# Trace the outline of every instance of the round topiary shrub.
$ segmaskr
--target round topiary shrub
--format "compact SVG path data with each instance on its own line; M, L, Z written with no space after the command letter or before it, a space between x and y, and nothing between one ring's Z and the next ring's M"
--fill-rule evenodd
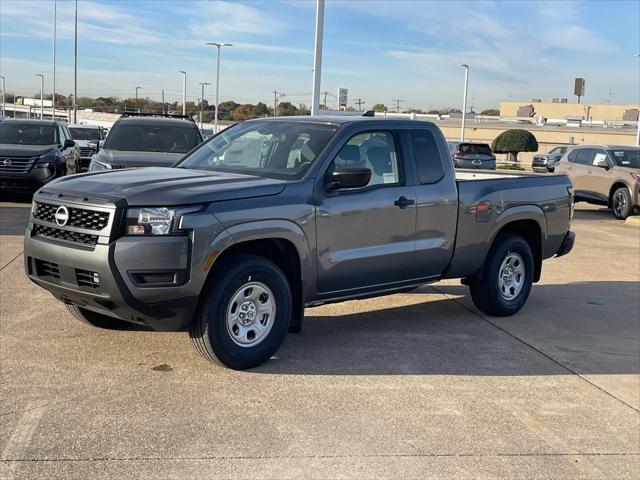
M520 152L534 152L538 151L538 142L534 135L529 131L521 129L513 129L503 132L497 136L492 143L492 149L494 153L504 153L508 154L512 157L513 161L517 161L517 154Z

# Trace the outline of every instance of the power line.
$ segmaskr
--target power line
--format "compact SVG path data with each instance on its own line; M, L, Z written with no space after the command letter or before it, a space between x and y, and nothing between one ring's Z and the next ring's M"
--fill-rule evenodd
M400 99L396 99L391 101L396 103L396 113L400 113L400 103L404 103L404 100Z

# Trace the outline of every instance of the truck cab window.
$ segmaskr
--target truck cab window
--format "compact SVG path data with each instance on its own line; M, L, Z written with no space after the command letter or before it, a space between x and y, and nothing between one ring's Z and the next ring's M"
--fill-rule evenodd
M444 170L441 159L436 140L433 134L427 130L411 130L411 140L414 158L418 174L418 177L421 184L429 184L438 182L444 175Z

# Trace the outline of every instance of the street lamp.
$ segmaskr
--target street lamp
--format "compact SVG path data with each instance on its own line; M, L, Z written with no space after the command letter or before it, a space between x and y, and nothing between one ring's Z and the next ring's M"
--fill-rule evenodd
M315 34L313 79L312 86L312 96L311 115L318 115L320 108L321 71L322 59L323 31L325 0L317 0L316 7L316 25Z
M219 93L219 84L220 62L220 49L223 47L228 46L230 47L234 45L229 43L215 42L207 42L206 45L217 46L217 60L216 83L215 108L214 132L217 133L218 129L218 115Z
M76 102L77 96L77 58L78 36L78 4L77 0L75 0L75 15L74 48L74 82L73 107L73 123L76 124L77 122L77 106Z
M182 111L182 115L186 117L186 71L179 71L179 73L183 74L183 87L182 104L183 106Z
M53 49L52 62L53 66L52 87L52 120L55 120L56 96L56 49L57 27L57 2L58 1L54 0L53 5Z
M0 118L4 118L6 115L5 95L5 77L0 75L0 79L2 80L2 115Z
M211 83L207 82L201 82L200 84L201 88L201 92L200 111L200 128L202 131L203 125L203 113L204 93L204 89L205 85L211 85Z
M44 85L44 75L42 74L36 74L34 75L40 77L41 82L40 93L41 106L40 109L40 117L41 121L43 119L43 115L44 109L43 110L44 101L43 97ZM15 99L14 102L15 104Z
M636 142L636 146L640 147L640 108L637 120L637 125ZM640 59L640 53L639 53L635 55L635 56Z
M460 65L465 69L464 91L463 100L461 131L461 141L464 141L465 129L466 104L467 102L468 80L469 65L465 64Z
M139 86L136 86L135 89L135 106L139 113L138 100L138 90L143 88Z

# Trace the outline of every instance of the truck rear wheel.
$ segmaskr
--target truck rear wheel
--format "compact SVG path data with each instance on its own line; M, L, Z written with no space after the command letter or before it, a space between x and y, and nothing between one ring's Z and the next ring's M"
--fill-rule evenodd
M270 359L280 346L288 329L292 313L292 300L290 288L285 276L275 264L262 257L245 254L239 254L226 259L202 291L200 304L190 331L190 336L196 348L206 359L223 366L238 370L242 370L258 366Z
M524 305L530 293L533 279L534 261L531 249L527 242L521 237L517 235L507 234L497 238L486 259L482 272L470 281L470 290L472 299L477 308L487 314L497 316L509 316L518 312Z
M75 305L65 304L66 309L78 320L82 323L98 328L116 330L124 330L129 328L133 325L128 322L94 312Z

